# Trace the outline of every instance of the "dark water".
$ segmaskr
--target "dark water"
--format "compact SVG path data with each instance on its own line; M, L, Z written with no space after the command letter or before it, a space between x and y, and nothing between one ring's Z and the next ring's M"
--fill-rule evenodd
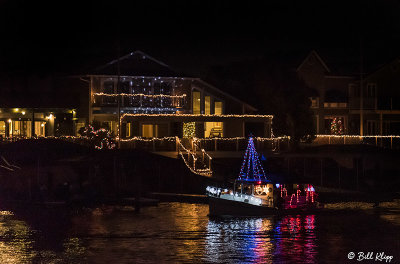
M382 252L395 258L390 263L400 263L400 214L395 212L379 213L338 213L326 215L315 215L236 219L210 219L207 215L209 206L199 204L163 203L156 207L142 208L141 214L135 214L132 208L105 208L82 212L66 220L63 216L41 219L39 215L34 219L22 218L4 211L0 216L0 263L178 263L385 263L372 260L358 261L354 259L349 261L347 256L349 252Z

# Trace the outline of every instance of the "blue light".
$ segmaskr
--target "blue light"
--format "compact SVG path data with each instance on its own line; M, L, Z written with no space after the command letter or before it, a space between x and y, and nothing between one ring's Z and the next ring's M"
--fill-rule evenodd
M278 183L274 185L277 187L275 188L279 188L280 186L280 184Z

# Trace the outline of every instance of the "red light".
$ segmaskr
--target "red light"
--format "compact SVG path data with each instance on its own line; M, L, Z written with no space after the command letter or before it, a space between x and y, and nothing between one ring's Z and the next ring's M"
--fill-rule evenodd
M258 181L258 184L261 184L261 181Z

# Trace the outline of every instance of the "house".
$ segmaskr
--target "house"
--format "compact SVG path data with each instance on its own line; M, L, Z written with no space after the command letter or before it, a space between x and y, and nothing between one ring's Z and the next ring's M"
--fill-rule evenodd
M377 67L372 64L367 67L363 65L363 72L361 81L360 66L360 62L342 60L342 64L336 62L335 70L332 70L330 65L313 49L297 68L298 77L304 81L311 90L310 96L311 106L314 116L315 129L318 134L341 135L339 134L362 135L400 135L400 92L398 88L400 85L400 59L396 59Z
M164 63L140 51L135 51L110 62L88 74L74 77L82 85L87 87L87 104L81 108L87 109L86 121L85 114L81 112L77 117L76 130L88 123L96 123L100 126L108 128L114 135L123 138L141 137L146 138L160 138L173 136L206 138L215 137L244 137L251 133L256 136L265 137L271 137L272 115L254 115L255 108L206 82L198 78L180 74Z
M0 77L0 84L4 93L0 98L0 138L13 138L11 139L22 138L41 137L67 135L73 135L75 130L74 126L77 107L74 96L63 96L53 90L54 81L51 77L25 76L14 76L10 75Z
M313 50L308 55L297 68L297 73L299 78L304 81L307 86L311 88L310 96L311 104L311 109L313 112L315 130L317 134L348 134L352 132L348 125L352 122L349 119L348 92L350 85L356 81L356 77L351 75L335 74L320 56L317 52Z
M349 88L349 101L351 118L359 124L360 116L362 115L363 124L361 130L363 135L400 135L400 58L396 58L388 63L382 65L371 71L363 77L362 84L362 89L360 89L360 81L358 80L352 83Z

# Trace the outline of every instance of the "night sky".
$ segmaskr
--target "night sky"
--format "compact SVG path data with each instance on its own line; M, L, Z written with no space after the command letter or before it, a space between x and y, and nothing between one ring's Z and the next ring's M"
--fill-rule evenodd
M146 1L142 2L130 1L14 1L0 1L0 68L2 72L48 73L53 72L78 73L100 65L120 55L136 50L140 50L166 63L175 69L197 75L213 65L248 59L258 59L269 53L316 49L330 51L345 56L358 56L361 42L366 60L378 57L383 61L400 55L400 1L306 1L263 1L269 4L241 4L230 1L200 1L164 2Z

